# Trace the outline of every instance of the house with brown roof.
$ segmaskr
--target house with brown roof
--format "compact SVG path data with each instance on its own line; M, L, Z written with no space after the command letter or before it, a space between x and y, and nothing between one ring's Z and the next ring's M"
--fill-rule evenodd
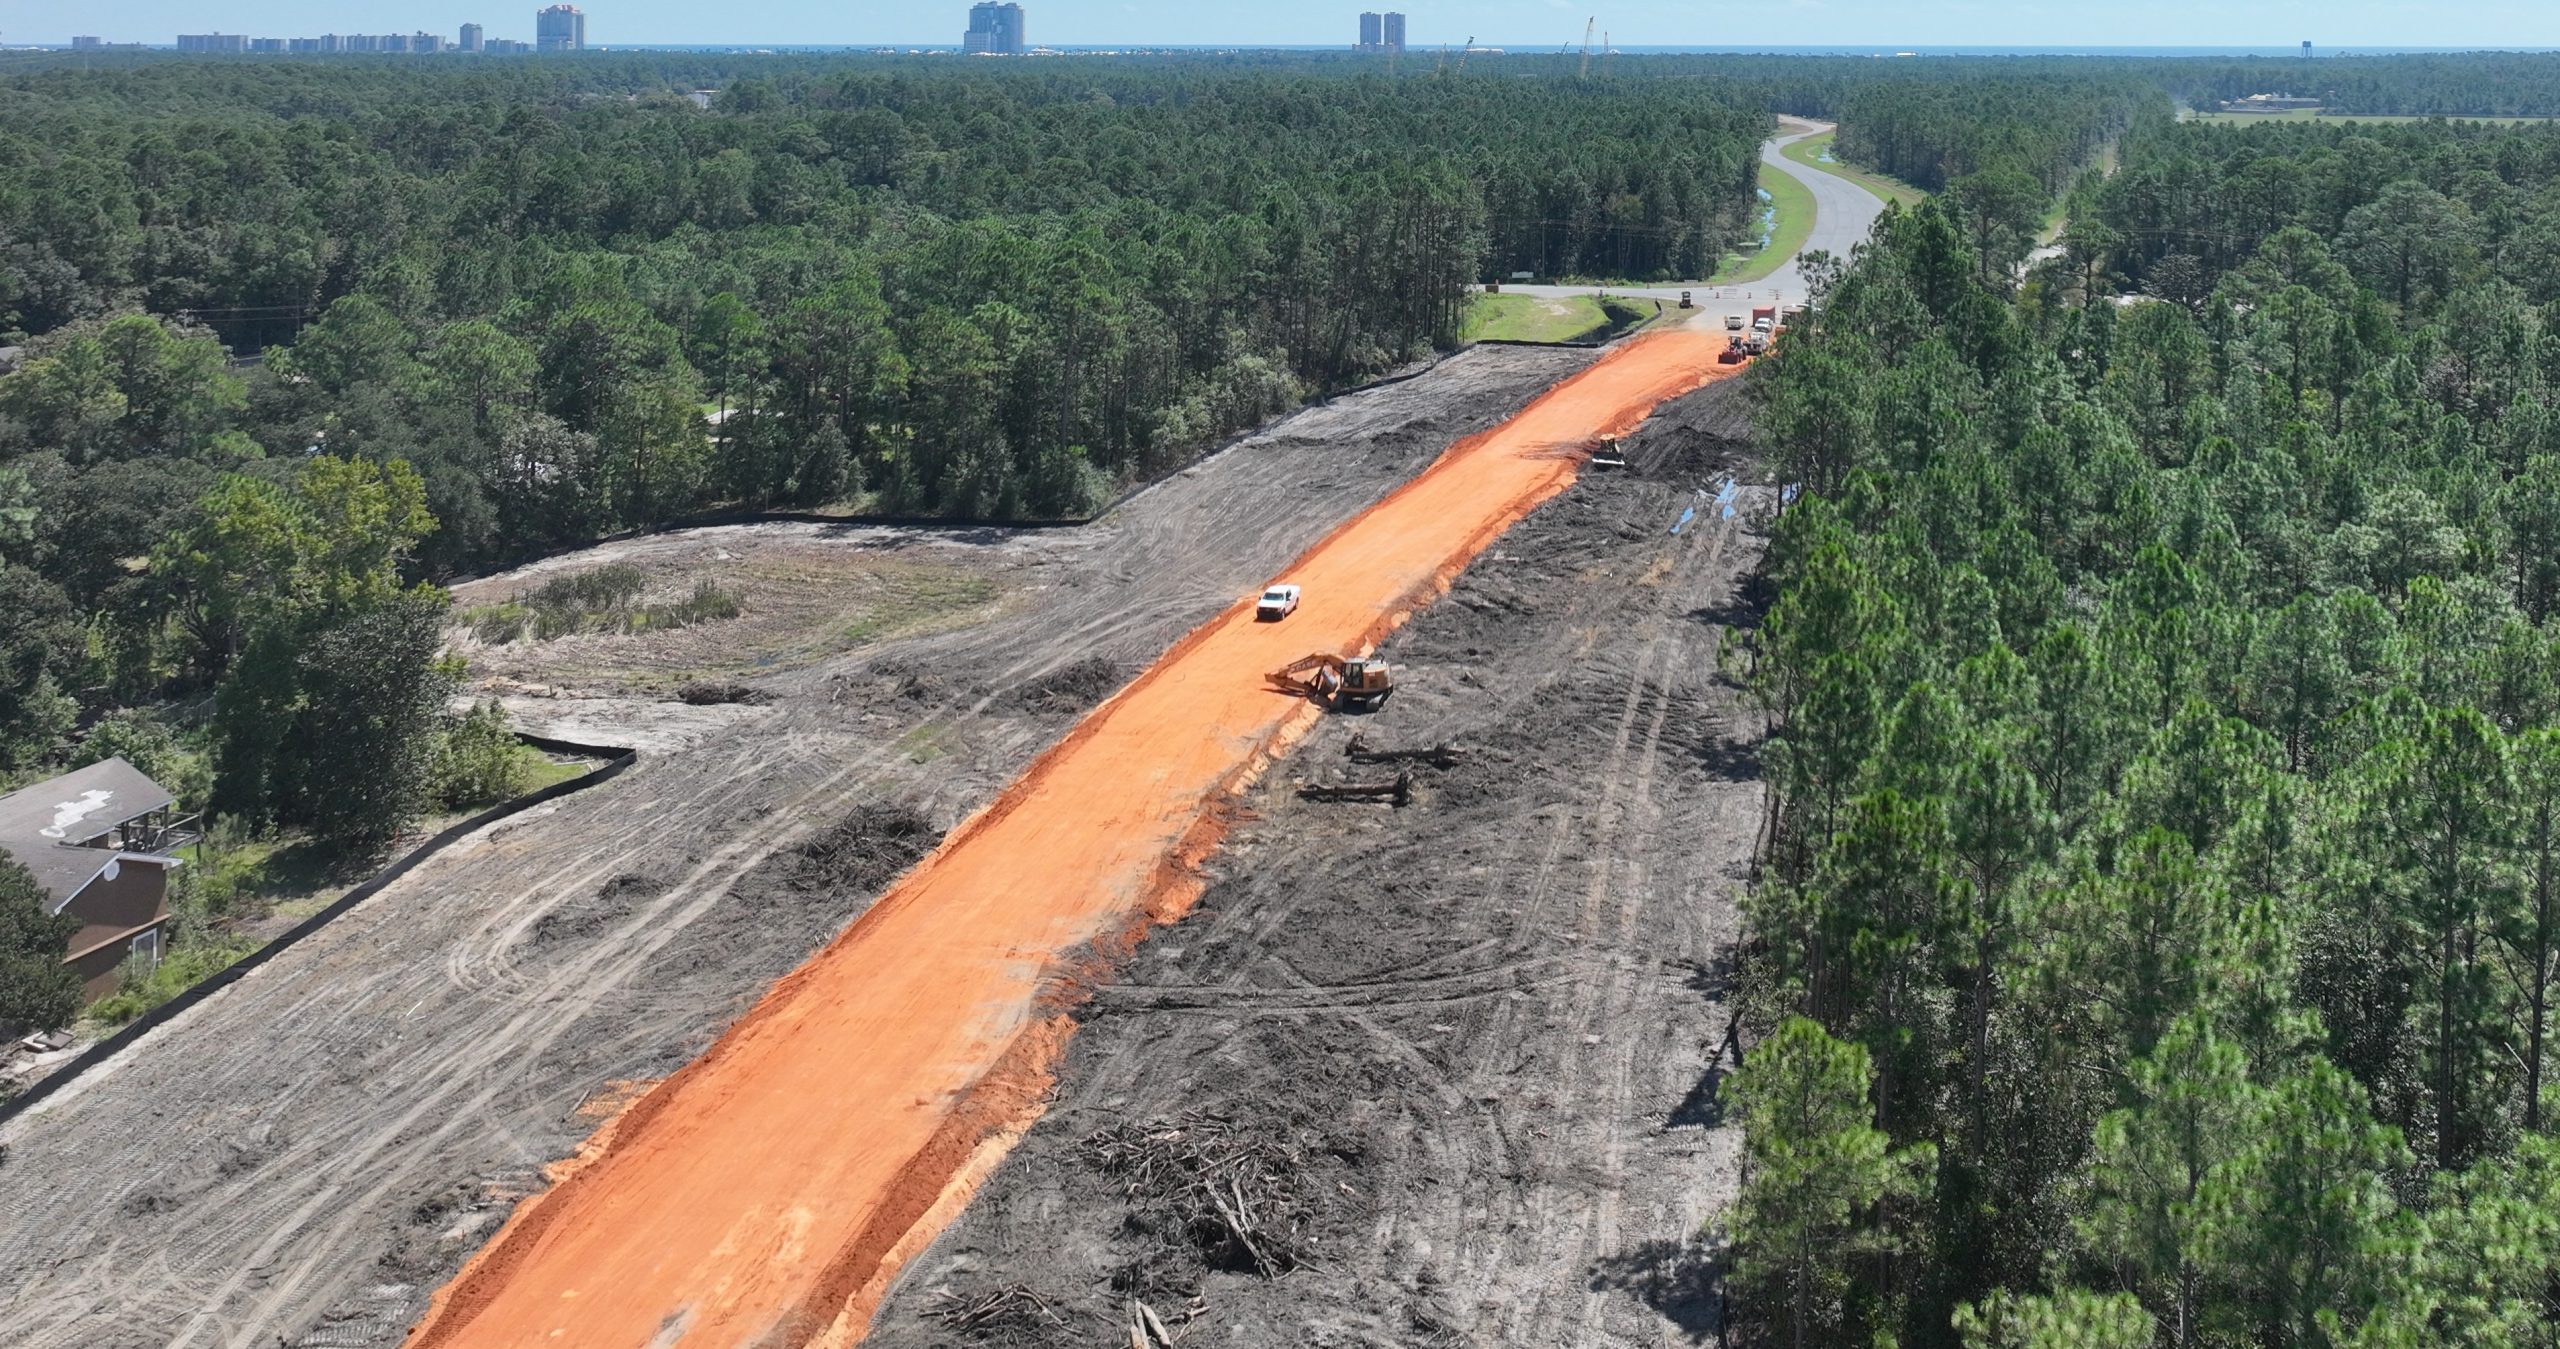
M168 917L169 876L182 862L171 854L195 840L196 817L179 815L174 796L119 756L0 797L0 848L33 873L53 912L82 920L65 956L93 1000L116 991L119 968L130 955L156 962Z

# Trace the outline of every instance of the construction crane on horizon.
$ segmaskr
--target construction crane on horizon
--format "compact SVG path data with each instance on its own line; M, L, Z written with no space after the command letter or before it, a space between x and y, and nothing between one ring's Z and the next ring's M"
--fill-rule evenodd
M1596 15L1587 20L1582 42L1579 74L1578 78L1588 80L1592 38L1596 23Z
M1471 34L1460 52L1456 70L1456 74L1463 75L1468 56L1472 51L1475 38Z

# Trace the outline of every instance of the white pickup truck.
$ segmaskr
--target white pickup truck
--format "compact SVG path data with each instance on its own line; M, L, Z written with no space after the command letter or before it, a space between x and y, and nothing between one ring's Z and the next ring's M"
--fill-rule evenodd
M1263 593L1256 606L1256 621L1277 621L1285 618L1298 607L1301 596L1301 588L1293 584L1273 585Z

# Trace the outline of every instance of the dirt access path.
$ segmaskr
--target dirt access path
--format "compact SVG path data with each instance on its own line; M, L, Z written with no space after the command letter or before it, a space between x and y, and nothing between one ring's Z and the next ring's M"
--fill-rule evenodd
M1687 1346L1710 1340L1720 1320L1707 1228L1733 1195L1740 1132L1717 1112L1742 890L1761 805L1757 719L1723 660L1732 630L1756 622L1755 575L1769 490L1731 485L1747 453L1739 384L1725 381L1663 410L1628 447L1635 473L1590 473L1518 526L1381 649L1405 672L1400 693L1375 716L1329 718L1251 793L1194 913L1154 939L1083 1007L1052 1106L884 1304L867 1349L1126 1345L1130 1299L1144 1299L1186 1344L1272 1349L1318 1346ZM1465 757L1443 767L1417 762L1408 808L1300 800L1296 780L1375 781L1398 770L1346 758L1355 743L1382 750L1455 746ZM1238 1249L1211 1185L1256 1231L1257 1250Z
M766 564L848 579L915 566L986 576L1002 598L962 626L872 641L745 676L769 704L694 708L561 667L517 670L551 686L509 699L523 725L568 737L644 746L639 765L616 781L474 836L0 1129L0 1343L15 1349L376 1349L400 1342L427 1301L558 1160L575 1152L630 1083L672 1075L871 902L888 879L996 793L1103 695L1461 439L1495 425L1594 357L1588 352L1492 347L1457 355L1422 377L1307 409L1144 492L1095 526L1057 532L772 525L692 530L590 550L472 588L485 595L609 559L639 563L678 591L703 578L745 588Z
M526 1205L439 1299L413 1342L420 1346L849 1343L861 1337L889 1277L953 1213L1012 1137L1035 1120L1071 1023L1058 1005L1086 967L1185 911L1199 891L1195 869L1229 824L1231 795L1320 714L1262 677L1308 651L1364 652L1533 507L1569 486L1594 438L1631 432L1657 405L1738 369L1714 364L1722 340L1700 328L1673 328L1623 345L1492 432L1470 439L1302 556L1284 575L1306 586L1307 602L1284 624L1258 624L1246 602L1191 635L1085 722L687 1070L642 1097L561 1182Z

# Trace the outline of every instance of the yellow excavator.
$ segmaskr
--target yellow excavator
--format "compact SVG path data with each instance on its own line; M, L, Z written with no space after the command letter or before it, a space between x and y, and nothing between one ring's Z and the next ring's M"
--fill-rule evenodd
M1321 652L1302 659L1268 676L1277 688L1308 696L1333 711L1364 711L1381 707L1395 689L1393 668L1384 660L1375 658L1346 658Z

